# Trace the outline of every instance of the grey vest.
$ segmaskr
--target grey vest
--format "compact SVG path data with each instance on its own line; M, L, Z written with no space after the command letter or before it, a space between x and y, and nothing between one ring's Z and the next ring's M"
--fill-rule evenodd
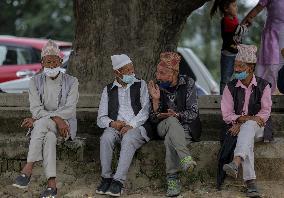
M58 97L59 105L58 103L58 108L62 107L66 104L67 100L68 93L69 93L72 86L75 81L75 78L67 74L63 73L62 74L62 78L60 86L61 86L61 90ZM44 104L44 84L46 76L42 73L41 73L39 74L38 74L33 77L39 96L42 104ZM76 116L75 116L70 119L66 121L69 123L70 129L70 133L72 140L75 138L77 131L77 121Z

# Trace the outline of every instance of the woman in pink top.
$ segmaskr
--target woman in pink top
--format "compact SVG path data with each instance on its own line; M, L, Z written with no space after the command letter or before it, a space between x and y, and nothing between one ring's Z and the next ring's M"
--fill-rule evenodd
M284 47L284 18L283 14L284 10L284 0L259 0L259 2L248 14L242 22L242 24L247 24L247 25L251 24L253 18L256 17L265 7L267 10L267 18L265 26L262 33L262 39L261 44L260 51L257 62L256 75L263 78L268 81L272 84L272 94L276 89L277 75L279 70L281 66L284 62L280 54L280 49Z

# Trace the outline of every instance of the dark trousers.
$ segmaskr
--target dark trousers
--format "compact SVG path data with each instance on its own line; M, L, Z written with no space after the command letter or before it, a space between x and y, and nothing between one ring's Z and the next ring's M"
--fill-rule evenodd
M220 62L221 66L221 73L220 90L220 95L224 94L223 93L223 91L227 83L230 81L234 71L234 67L235 57L237 56L231 55L226 55L222 53L221 54L221 58Z

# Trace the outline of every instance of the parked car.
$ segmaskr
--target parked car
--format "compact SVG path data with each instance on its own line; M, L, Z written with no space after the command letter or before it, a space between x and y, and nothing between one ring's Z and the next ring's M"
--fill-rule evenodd
M38 72L41 68L40 59L41 59L40 55L42 47L45 45L48 40L46 39L40 39L19 37L9 36L0 36L0 83L4 82L18 79L32 76ZM66 57L70 52L72 44L69 42L56 41L63 54L63 59L66 59Z
M179 47L177 50L178 52L182 57L180 64L180 73L183 74L187 75L194 79L196 82L197 89L197 94L200 95L218 95L219 93L219 86L216 82L211 74L204 64L202 62L190 48L185 48Z
M183 74L187 75L194 79L196 82L197 90L197 94L198 96L202 95L219 94L219 87L215 80L213 78L211 74L205 66L195 54L188 48L178 48L178 52L182 57L180 65L180 73ZM26 77L28 78L17 80L11 81L3 83L0 83L0 90L1 88L4 92L13 93L21 93L27 91L30 78L31 77ZM67 69L68 65L68 61L65 61L61 67Z

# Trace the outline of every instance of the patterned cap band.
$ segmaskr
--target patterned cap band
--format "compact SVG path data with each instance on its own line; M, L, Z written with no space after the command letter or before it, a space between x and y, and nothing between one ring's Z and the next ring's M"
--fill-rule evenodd
M54 41L50 40L48 40L48 41L44 47L42 48L41 57L42 59L44 56L51 55L55 55L61 57L61 55L60 50L58 46Z
M237 46L238 50L238 53L235 60L238 61L240 61L246 63L255 63L257 62L257 58L256 54L257 50L257 47L253 45L247 45L241 44Z
M158 66L165 67L169 68L176 71L179 71L179 65L181 58L179 54L174 52L164 52L160 54L160 60L161 60L159 64L158 65Z

